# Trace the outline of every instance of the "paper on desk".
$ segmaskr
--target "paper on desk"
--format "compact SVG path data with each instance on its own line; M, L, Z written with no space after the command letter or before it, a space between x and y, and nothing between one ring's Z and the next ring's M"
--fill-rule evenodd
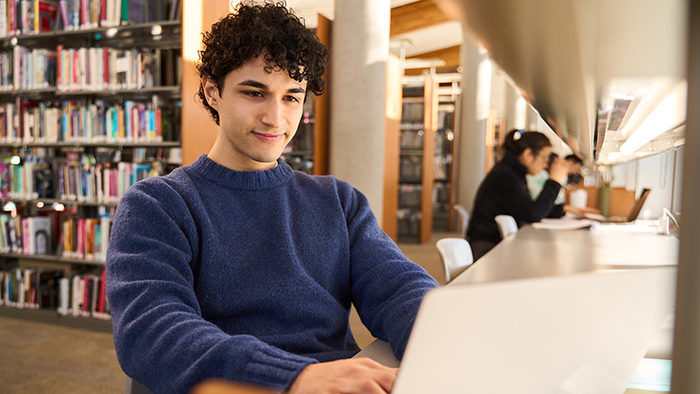
M598 225L598 222L586 219L574 219L566 217L559 219L552 219L546 218L537 223L532 223L532 227L536 229L553 230L573 230L593 227Z

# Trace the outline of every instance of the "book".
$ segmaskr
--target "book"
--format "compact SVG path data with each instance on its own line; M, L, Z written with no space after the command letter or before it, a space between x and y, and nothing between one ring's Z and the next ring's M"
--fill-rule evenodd
M36 33L57 31L58 27L60 10L60 6L58 2L54 0L35 0L34 5L34 32Z
M52 250L51 225L51 219L48 217L33 217L30 221L30 234L33 244L33 250L34 254L51 254Z
M168 19L171 20L180 20L181 18L181 0L169 0L168 3Z
M95 260L95 245L96 229L100 224L100 220L97 218L87 218L84 222L84 251L86 260Z
M81 219L77 219L76 234L76 240L77 244L76 253L76 258L80 260L84 259L85 255L84 254L84 231L85 219L79 218Z
M71 305L69 296L71 288L70 284L71 282L69 278L62 277L58 280L59 284L59 305L57 310L58 314L64 316L69 315L69 311Z
M8 33L7 8L7 0L0 0L0 37L7 37L9 32Z
M71 296L71 314L75 317L81 317L82 304L84 289L83 281L81 275L76 275L72 277Z
M36 302L35 302L40 309L56 309L59 305L59 281L63 279L63 271L55 269L41 269L37 272L36 279L36 283L35 287L37 296Z

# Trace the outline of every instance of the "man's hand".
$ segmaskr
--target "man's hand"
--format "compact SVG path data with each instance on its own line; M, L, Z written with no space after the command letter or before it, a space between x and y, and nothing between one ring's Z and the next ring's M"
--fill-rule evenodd
M385 394L391 392L399 369L386 367L368 358L357 358L309 365L300 373L290 388L288 394L312 394L331 393L354 394Z

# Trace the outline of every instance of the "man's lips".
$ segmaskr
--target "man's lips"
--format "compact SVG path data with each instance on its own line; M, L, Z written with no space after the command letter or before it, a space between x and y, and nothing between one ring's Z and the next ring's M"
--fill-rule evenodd
M284 134L266 134L254 132L252 134L258 139L263 142L272 143L280 141L284 138Z

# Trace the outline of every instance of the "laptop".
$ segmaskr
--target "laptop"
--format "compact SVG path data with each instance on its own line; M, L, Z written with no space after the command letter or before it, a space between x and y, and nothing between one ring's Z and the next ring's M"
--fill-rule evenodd
M635 203L627 217L606 217L602 215L596 214L586 214L583 216L587 219L593 220L605 223L627 223L635 221L638 217L647 198L651 190L645 187L641 192L640 197L636 199Z
M674 306L676 267L660 267L640 270L618 270L575 275L474 284L457 284L433 290L427 294L420 308L392 394L422 394L429 393L452 394L499 394L508 393L531 394L581 394L585 393L608 394L623 393L654 337Z

